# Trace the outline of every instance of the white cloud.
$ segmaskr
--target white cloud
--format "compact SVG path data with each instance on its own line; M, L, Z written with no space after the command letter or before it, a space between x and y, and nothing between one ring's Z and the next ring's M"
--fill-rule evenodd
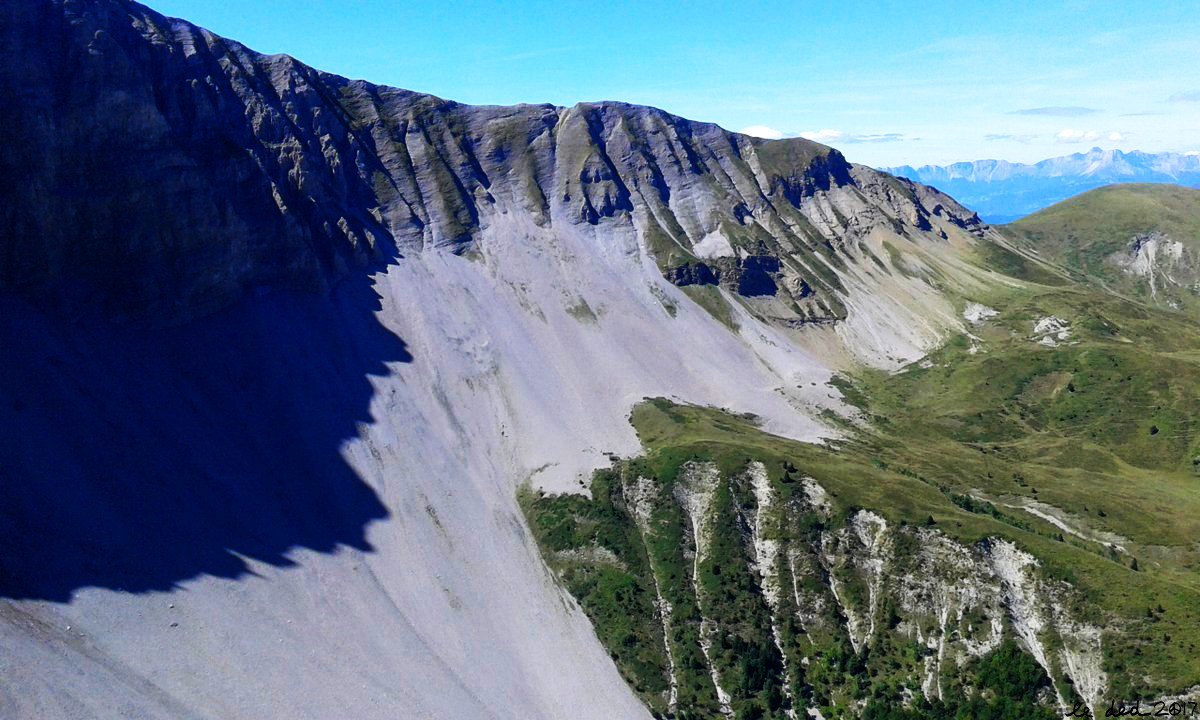
M818 142L836 144L885 143L920 140L920 138L894 132L882 133L847 133L832 129L822 129L820 130L810 130L799 133L799 137Z
M1068 128L1062 130L1056 134L1056 141L1065 143L1084 142L1098 139L1101 135L1097 132L1092 130L1087 131Z
M1075 117L1099 113L1100 110L1093 108L1077 106L1047 106L1041 107L1028 108L1010 111L1009 114L1024 115L1058 116L1069 117Z
M1189 151L1184 153L1185 156L1200 156L1200 151Z
M815 131L803 131L798 135L803 138L819 142L835 141L840 139L845 135L841 131L830 129L823 129Z
M776 140L784 137L784 133L779 130L763 125L754 125L743 128L739 132L743 134L760 138Z
M1119 142L1126 139L1126 134L1119 131L1112 130L1108 131L1085 130L1070 128L1066 128L1057 133L1055 136L1056 141L1060 143L1075 143L1094 142L1102 139L1111 142Z
M843 142L850 143L874 143L893 142L912 141L919 140L919 137L910 137L900 133L875 133L873 134L866 134L848 135L843 138Z
M1010 141L1022 143L1028 143L1036 140L1039 136L1035 134L1028 133L1024 134L998 133L991 133L984 136L985 141Z

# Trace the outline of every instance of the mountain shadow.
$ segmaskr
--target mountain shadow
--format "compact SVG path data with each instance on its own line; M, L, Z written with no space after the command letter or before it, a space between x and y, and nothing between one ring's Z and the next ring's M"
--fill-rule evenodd
M287 552L298 547L328 553L343 545L369 552L366 525L388 514L378 497L339 453L360 423L370 422L371 377L388 373L387 363L412 361L404 343L375 319L378 299L365 276L338 284L329 294L277 291L246 299L203 319L163 329L93 317L76 321L45 311L14 294L0 296L0 597L68 601L80 587L99 587L134 592L163 591L202 574L233 579L249 572L245 557L287 567Z
M367 550L366 525L388 514L376 494L343 459L341 448L370 417L371 376L387 374L389 364L412 360L403 342L379 323L370 272L398 259L397 231L420 236L423 224L401 199L383 210L376 190L397 194L373 143L318 73L283 56L264 56L126 0L40 0L6 4L0 12L0 93L15 100L0 107L0 121L16 134L0 147L0 352L0 597L68 601L80 587L101 587L136 592L166 590L200 574L233 578L248 572L247 557L283 567L294 548L331 552L341 545Z

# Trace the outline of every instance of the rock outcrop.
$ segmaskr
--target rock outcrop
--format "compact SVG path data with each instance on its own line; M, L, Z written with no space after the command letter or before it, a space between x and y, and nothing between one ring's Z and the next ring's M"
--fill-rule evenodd
M7 241L0 254L0 285L63 301L75 311L92 307L171 322L209 313L262 286L320 289L370 263L432 248L470 253L499 214L525 214L537 224L633 225L670 277L705 256L706 239L729 256L725 275L732 290L751 297L775 294L777 284L789 305L810 306L824 316L844 318L846 288L839 278L846 262L858 263L858 246L879 226L903 236L945 238L944 226L979 228L979 219L942 194L848 163L838 151L806 140L763 141L649 108L611 102L554 106L472 107L421 94L322 73L284 55L265 56L181 20L170 19L126 0L37 0L5 8L2 85L7 101L0 117L11 131L0 153Z
M1106 260L1139 282L1143 293L1148 294L1151 300L1179 310L1182 306L1180 296L1193 298L1200 293L1200 258L1191 247L1160 232L1151 232L1135 236L1124 251L1111 254Z
M599 474L591 507L573 505L571 518L543 541L564 581L582 595L593 592L601 563L580 552L571 542L592 542L590 554L631 559L613 571L631 597L654 588L653 612L662 634L625 629L611 651L652 710L676 712L681 689L690 690L688 710L729 716L802 717L832 707L856 718L870 700L956 704L984 694L975 675L978 664L1009 643L1011 652L1025 654L1043 679L1043 698L1024 698L1031 716L1069 712L1077 701L1097 715L1108 687L1102 647L1104 630L1076 617L1085 594L1065 581L1046 576L1038 560L1007 539L989 538L967 545L935 528L891 523L872 509L832 514L824 487L789 470L772 474L762 461L752 460L734 472L720 470L714 461L686 461L672 480L644 476L646 465L631 461ZM602 638L610 638L609 625L628 623L604 604L609 598L591 594L584 599ZM535 519L551 515L555 504L569 500L544 496L530 504ZM620 530L636 526L633 546Z

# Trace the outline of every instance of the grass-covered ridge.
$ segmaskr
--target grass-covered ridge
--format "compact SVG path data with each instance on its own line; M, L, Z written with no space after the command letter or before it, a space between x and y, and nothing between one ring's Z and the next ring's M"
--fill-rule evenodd
M1200 551L1200 445L1195 422L1200 396L1200 332L1181 315L1074 288L1023 288L980 300L1000 311L921 361L895 374L864 372L838 380L845 396L862 410L859 419L843 422L845 439L822 447L765 434L751 418L654 399L635 408L632 418L646 451L595 475L591 498L522 492L522 502L548 562L587 611L618 666L651 709L665 717L714 717L722 711L721 688L735 717L778 717L816 707L827 717L1037 717L1056 710L1054 691L1068 704L1088 696L1061 659L1079 638L1052 628L1037 637L1048 659L1044 682L1032 676L998 690L984 670L996 653L1031 652L1004 601L949 601L949 618L921 609L926 585L936 595L965 577L983 589L993 582L994 543L1008 543L1038 560L1023 572L1082 628L1098 628L1104 699L1124 700L1175 693L1200 683ZM1034 330L1048 316L1062 320L1066 335ZM990 634L990 617L1005 617L1000 646ZM946 637L946 661L934 663L937 637ZM1019 668L1033 656L1020 655L1000 664ZM938 560L937 546L960 560ZM922 578L914 590L898 578ZM811 495L824 490L823 510Z
M1125 184L1104 187L1080 194L1004 227L1003 232L1018 243L1048 260L1072 271L1076 276L1129 295L1152 300L1158 304L1192 312L1200 311L1200 206L1200 190L1165 184ZM1156 241L1139 252L1140 246L1151 239Z
M1200 190L1167 184L1122 184L1108 186L1085 192L1010 224L1005 228L1027 239L1046 257L1063 261L1066 265L1086 272L1097 268L1097 259L1119 249L1135 235L1158 231L1182 240L1189 239L1200 243Z

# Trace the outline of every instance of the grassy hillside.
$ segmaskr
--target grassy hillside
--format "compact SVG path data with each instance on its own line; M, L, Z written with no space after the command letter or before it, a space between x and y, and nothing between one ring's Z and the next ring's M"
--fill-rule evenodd
M980 558L1002 541L1036 556L1037 588L1054 596L1076 624L1102 629L1103 703L1179 692L1200 683L1200 434L1200 330L1183 316L1083 288L1030 285L979 298L999 312L900 373L863 371L838 381L846 397L862 409L857 422L842 421L846 439L823 447L794 442L761 432L751 418L657 400L642 404L631 417L647 451L596 475L590 498L523 492L522 501L547 561L581 603L632 686L661 717L712 717L720 710L714 684L729 692L728 710L738 717L785 717L788 709L819 708L826 718L1051 717L1057 695L1069 705L1089 694L1061 652L1077 638L1049 623L1036 635L1049 661L1035 664L1011 608L1001 612L1004 643L989 646L980 638L993 607L966 602L938 611L913 600L913 587L936 587L931 598L952 597L962 578L986 588L988 576L923 556L921 549L945 540ZM862 544L866 509L888 523L878 547ZM1025 668L1002 686L990 685L989 667ZM804 495L809 480L828 492L825 512ZM709 498L703 527L687 516L697 497ZM693 491L705 468L710 468L710 497ZM754 468L762 468L767 491L754 483ZM990 650L952 653L953 644ZM945 692L930 699L931 681Z
M1177 307L1195 307L1195 283L1200 277L1200 266L1195 255L1200 249L1200 190L1171 185L1147 184L1125 184L1105 187L1083 193L1002 228L1004 233L1048 260L1114 289L1141 296L1153 296L1161 304ZM1145 268L1139 273L1122 266L1121 258L1134 256L1132 245L1138 238L1145 238L1157 234L1186 247L1184 258L1170 258L1160 250L1151 265L1157 270L1153 290Z

